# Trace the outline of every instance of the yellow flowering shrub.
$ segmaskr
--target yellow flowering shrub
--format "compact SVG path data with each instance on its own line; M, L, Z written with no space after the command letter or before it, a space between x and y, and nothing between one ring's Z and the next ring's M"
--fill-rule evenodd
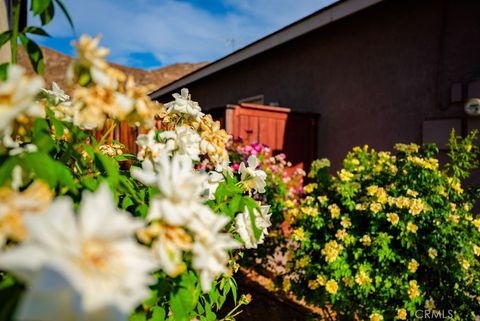
M454 320L473 320L480 312L479 298L480 294L480 221L472 213L475 191L462 186L461 182L473 168L480 150L472 144L476 134L472 133L463 140L452 134L451 142L450 164L441 167L437 158L438 149L433 145L397 144L394 152L379 152L367 147L356 147L346 156L342 168L333 175L328 174L328 161L316 161L307 177L313 179L305 190L307 195L300 206L301 210L293 224L293 239L300 244L294 252L294 263L309 257L309 264L299 269L303 264L291 264L292 270L299 277L292 281L289 289L310 302L320 306L329 305L337 312L337 320L412 320L419 309L451 312Z

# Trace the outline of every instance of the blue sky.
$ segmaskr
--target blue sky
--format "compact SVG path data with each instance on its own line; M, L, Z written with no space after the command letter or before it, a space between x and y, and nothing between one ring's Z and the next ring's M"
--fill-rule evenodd
M70 29L65 18L58 12L53 22L45 28L53 38L37 38L39 43L67 54L73 55L71 42L84 32L91 35L103 34L102 44L111 49L109 61L139 68L150 69L174 63L190 62L213 61L285 26L336 1L334 0L63 0L74 20L76 35Z

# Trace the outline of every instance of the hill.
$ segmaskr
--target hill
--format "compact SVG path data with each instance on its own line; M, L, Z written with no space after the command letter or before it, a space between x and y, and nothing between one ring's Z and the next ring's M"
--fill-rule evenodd
M156 69L150 70L146 70L115 64L111 64L128 75L132 75L138 84L143 85L152 85L156 88L161 87L208 64L206 61L199 63L179 63L170 65ZM45 61L45 72L44 77L46 81L46 85L49 89L52 81L57 82L61 88L66 88L65 73L69 65L73 58L50 48L41 47ZM26 68L30 73L34 73L24 51L20 49L18 59L18 63Z

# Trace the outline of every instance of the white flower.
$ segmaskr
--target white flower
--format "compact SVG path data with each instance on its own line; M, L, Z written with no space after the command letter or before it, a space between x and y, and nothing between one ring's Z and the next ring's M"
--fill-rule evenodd
M246 206L243 213L239 213L236 217L236 228L240 236L244 242L247 249L252 248L257 248L257 244L263 244L265 236L268 234L267 228L271 226L270 218L272 214L268 214L270 206L264 205L266 206L260 206L260 211L255 208L253 212L255 219L255 224L257 228L261 231L261 233L258 239L255 236L254 229L248 208Z
M191 217L194 214L192 209L195 204L202 201L201 196L206 178L205 176L193 171L192 160L185 156L175 155L171 158L165 154L161 154L157 162L153 163L147 160L142 163L142 168L132 168L132 176L147 185L154 186L161 190L161 195L155 197L151 202L149 212L147 217L150 221L159 219L163 220L168 224L178 226L184 225Z
M137 157L140 160L144 160L150 157L153 161L157 160L162 150L162 145L155 140L156 130L152 129L146 134L142 134L138 135L136 142L139 147L140 147L140 151L138 152Z
M16 117L22 114L33 117L42 117L44 114L44 109L33 100L43 85L43 78L36 76L30 78L25 75L25 70L21 67L17 65L10 65L7 70L7 80L4 82L0 82L0 135L10 135L12 130L11 128L12 124Z
M41 89L41 93L46 97L48 101L54 105L57 105L61 103L69 102L70 100L70 96L65 93L58 85L56 82L52 82L52 89L50 90L43 88Z
M186 114L198 119L205 115L201 112L201 109L197 102L191 100L191 97L187 88L181 89L181 94L175 93L172 95L176 100L165 104L168 113L177 112L175 113Z
M159 136L161 143L161 149L167 151L171 155L175 154L188 156L191 160L199 160L200 148L200 143L201 139L197 132L190 128L186 126L179 126L173 131L166 131L162 132Z
M216 171L212 171L208 172L208 180L207 178L205 189L207 193L208 197L208 199L213 200L215 199L215 194L216 190L218 187L219 183L220 183L226 180L225 179L223 175Z
M190 224L190 228L196 231L193 247L193 267L199 272L201 287L204 292L209 292L213 281L220 275L228 271L226 266L229 258L228 251L234 249L239 248L240 244L227 233L220 233L228 222L228 217L220 215L213 214L208 207L203 206L197 210L197 220Z
M138 244L132 236L143 223L116 209L112 195L107 185L102 185L96 193L84 192L78 215L74 214L71 198L57 198L44 215L26 217L25 222L30 236L28 240L0 256L0 268L11 272L27 284L28 291L21 304L17 317L22 320L113 320L127 320L129 314L149 293L148 285L153 281L149 273L156 268L149 251Z
M258 193L264 193L266 184L265 180L266 178L266 173L262 170L258 170L256 169L259 163L258 159L254 156L250 156L247 161L248 163L248 167L245 166L245 163L242 162L240 165L239 171L241 175L241 179L246 185L249 191L253 189Z

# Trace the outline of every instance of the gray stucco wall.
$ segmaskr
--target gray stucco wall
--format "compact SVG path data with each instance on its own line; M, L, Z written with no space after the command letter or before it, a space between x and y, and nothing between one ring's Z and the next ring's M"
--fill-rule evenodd
M245 97L263 94L267 103L274 102L297 111L316 112L322 115L319 125L318 142L318 157L329 157L336 166L352 146L367 144L378 149L390 149L395 142L422 142L422 124L425 119L460 117L465 121L462 104L449 104L450 86L456 82L467 83L476 77L480 77L480 1L468 0L389 0L322 28L193 83L188 86L193 97L206 109L233 103ZM168 95L158 99L162 102L170 100Z

